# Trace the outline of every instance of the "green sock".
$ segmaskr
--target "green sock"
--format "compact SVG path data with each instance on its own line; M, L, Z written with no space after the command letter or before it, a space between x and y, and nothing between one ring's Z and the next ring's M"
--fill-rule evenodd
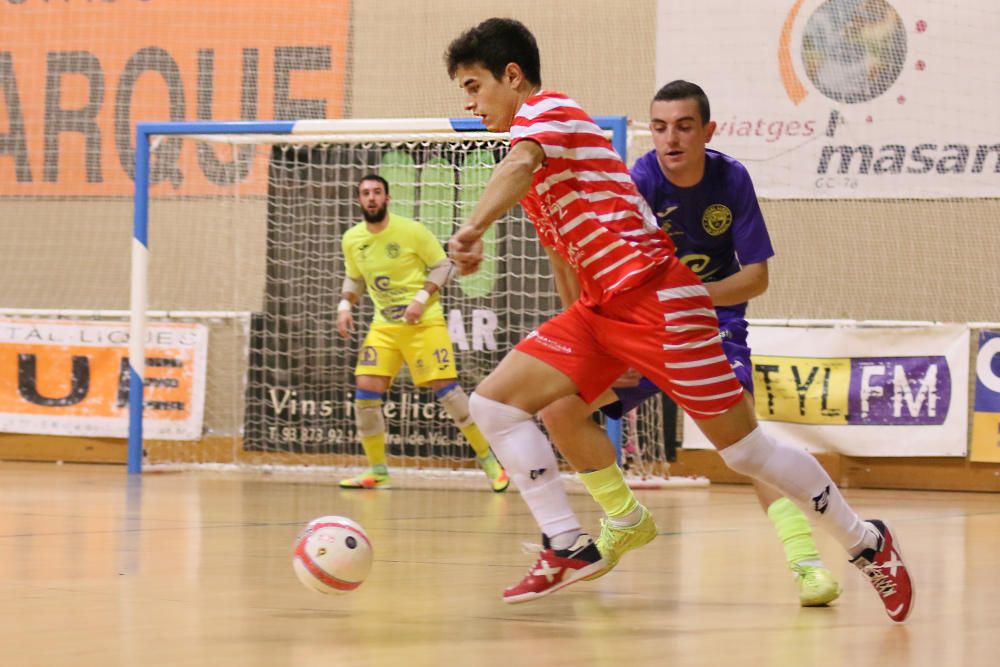
M610 518L623 517L631 513L639 506L631 490L627 485L622 472L617 464L613 464L604 469L588 473L577 473L579 477L594 499Z
M812 537L810 525L802 511L787 498L781 498L769 506L767 513L775 528L778 536L783 544L787 559L790 565L803 561L821 561L820 556Z

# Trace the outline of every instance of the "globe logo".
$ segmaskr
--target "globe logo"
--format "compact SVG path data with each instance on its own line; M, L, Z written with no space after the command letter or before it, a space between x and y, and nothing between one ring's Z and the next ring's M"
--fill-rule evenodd
M883 94L898 78L903 68L907 52L907 38L903 23L898 13L886 0L827 0L815 10L806 23L801 40L801 58L806 75L818 91L830 99L847 104L866 102Z

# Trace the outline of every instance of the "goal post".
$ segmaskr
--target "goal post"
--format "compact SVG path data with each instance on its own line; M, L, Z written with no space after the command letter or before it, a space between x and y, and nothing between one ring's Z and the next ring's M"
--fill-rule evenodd
M127 471L131 474L141 473L142 467L144 432L145 358L145 341L147 328L149 253L149 220L151 144L154 137L189 136L199 134L218 135L222 136L251 133L263 133L281 135L293 135L295 121L258 122L254 121L175 122L140 122L136 123L134 170L135 189L134 194L133 240L131 254L129 362L129 422L127 452Z
M149 410L146 347L149 313L238 321L234 355L244 357L225 371L242 377L218 383L245 394L230 401L235 407L226 427L206 423L206 433L228 433L241 448L261 453L283 448L302 455L306 465L316 465L313 454L322 451L360 459L348 402L353 387L344 377L354 369L350 350L329 349L330 323L309 308L335 308L334 288L343 280L342 269L332 258L342 232L358 220L352 192L358 175L370 169L389 177L393 212L412 217L433 229L441 242L472 208L496 161L506 152L508 135L487 132L478 119L345 119L260 122L139 122L136 127L134 220L130 301L128 473L141 473L144 463L144 423ZM512 231L498 231L492 258L495 274L488 278L465 277L445 291L446 306L457 289L474 314L445 309L450 328L463 333L468 325L473 341L458 342L460 382L474 352L479 378L490 370L505 350L559 307L546 264L540 263L533 229L520 210L507 216ZM178 247L168 251L178 264L218 262L207 247L215 243L236 255L233 265L220 262L219 280L250 294L230 300L214 278L194 278L193 298L175 298L168 283L179 269L150 270L160 252L155 236L169 227L191 225L192 210L205 219L175 239ZM606 421L609 434L630 465L665 463L661 407L651 406L652 419ZM308 366L333 367L337 394L303 398L306 391L292 380L280 391L260 380L268 373L289 377L308 373ZM264 261L244 266L240 248L246 223L266 210L267 230L253 233L266 248L246 253ZM595 117L625 160L629 127L625 116ZM227 207L235 229L221 241L208 241L202 234ZM479 338L489 339L492 311L499 311L504 337L488 354L475 353ZM400 389L397 423L430 414ZM284 417L298 411L301 426L255 420L263 401ZM445 440L427 437L427 446L398 445L399 455L413 458L436 447L449 447ZM425 440L413 424L400 426L419 442ZM170 209L160 220L151 214L151 205ZM206 302L203 291L221 291L223 298ZM200 166L205 183L198 183L187 174ZM321 420L326 417L340 422L328 428ZM359 322L366 321L370 306L361 310ZM289 221L294 233L276 229ZM150 293L159 292L162 298L151 304ZM341 347L358 347L355 339ZM289 324L293 310L298 323ZM513 296L497 296L514 289Z

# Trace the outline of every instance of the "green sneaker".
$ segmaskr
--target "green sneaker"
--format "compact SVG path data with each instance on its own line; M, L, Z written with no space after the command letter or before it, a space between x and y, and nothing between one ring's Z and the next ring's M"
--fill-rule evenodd
M824 606L836 600L842 591L841 587L834 577L831 571L824 567L805 565L797 563L790 566L795 575L799 589L800 605L806 607Z
M362 473L354 477L340 481L339 486L346 489L373 489L380 488L382 489L391 488L391 481L388 473L381 473L369 468L369 470Z
M601 531L596 543L601 555L608 564L604 569L586 578L588 580L596 579L607 573L616 566L621 557L627 552L647 544L657 536L657 528L650 512L645 507L640 505L641 511L641 516L638 522L632 526L626 527L616 527L606 518L601 519Z
M510 482L509 477L492 452L481 458L476 457L478 465L483 470L490 481L492 490L497 493L505 491L509 486Z

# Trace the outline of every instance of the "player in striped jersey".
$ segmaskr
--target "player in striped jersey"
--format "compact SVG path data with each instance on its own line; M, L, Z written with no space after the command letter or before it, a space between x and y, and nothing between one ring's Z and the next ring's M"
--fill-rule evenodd
M531 416L561 398L577 394L586 404L594 401L631 366L650 379L692 417L732 469L770 484L804 508L845 547L882 597L890 619L903 621L912 607L912 586L891 533L881 521L861 521L819 463L805 451L774 441L758 427L752 404L731 368L721 345L717 317L708 291L693 272L676 259L672 243L629 178L627 168L589 116L570 97L542 90L537 43L527 28L513 19L488 19L452 41L445 56L449 73L465 93L465 109L479 117L490 131L511 131L511 152L497 165L472 214L449 241L449 252L463 273L475 272L484 257L481 238L490 225L520 201L531 218L552 261L560 293L571 300L574 275L580 294L571 306L521 341L480 384L470 400L472 415L521 492L543 532L543 550L523 580L503 593L507 602L531 600L606 570L611 563L583 532L566 499L553 450Z
M677 247L678 258L703 279L715 305L723 348L735 374L748 392L753 392L753 378L745 317L748 300L762 294L768 286L768 260L774 253L750 176L744 166L731 157L705 148L714 131L708 98L699 86L685 81L674 81L660 88L651 104L650 127L655 148L640 158L631 170L634 182ZM577 396L565 397L541 412L548 434L607 513L606 524L629 527L628 511L638 503L617 468L614 449L604 439L590 437L595 425L589 416L597 407L612 417L619 417L661 391L646 378L636 378L631 386L614 387L588 406ZM837 598L841 590L832 573L824 566L804 513L774 488L754 480L755 491L784 546L790 570L795 574L802 606L824 606ZM603 531L598 543L602 552L615 554L614 533Z

